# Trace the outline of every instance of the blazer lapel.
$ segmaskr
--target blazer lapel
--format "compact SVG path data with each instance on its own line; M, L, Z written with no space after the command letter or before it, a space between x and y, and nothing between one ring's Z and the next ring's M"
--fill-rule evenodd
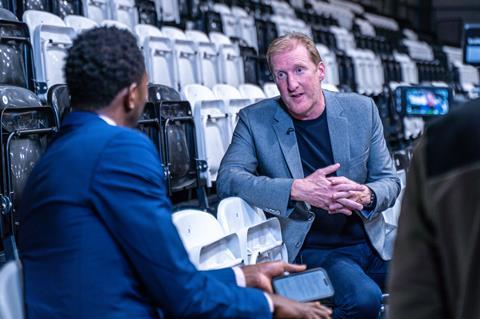
M325 102L327 113L327 118L328 126L334 161L341 164L341 166L337 172L337 176L347 176L349 167L348 159L350 158L350 139L349 135L348 122L346 118L342 116L343 110L343 106L338 101L333 92L324 91Z
M280 105L280 101L277 110L274 117L273 126L279 144L289 169L292 177L296 179L303 178L304 175L299 152L295 133L293 129L294 129L293 121L288 114Z

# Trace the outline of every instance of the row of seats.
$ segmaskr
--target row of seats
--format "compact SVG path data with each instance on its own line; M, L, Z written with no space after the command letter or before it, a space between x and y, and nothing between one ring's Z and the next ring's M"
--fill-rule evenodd
M199 270L215 269L236 266L244 264L246 265L269 261L280 260L288 261L288 256L285 244L283 242L279 219L275 217L267 219L263 211L253 207L240 198L236 197L232 197L221 200L217 210L217 219L210 214L202 211L189 209L176 212L171 216L192 262Z

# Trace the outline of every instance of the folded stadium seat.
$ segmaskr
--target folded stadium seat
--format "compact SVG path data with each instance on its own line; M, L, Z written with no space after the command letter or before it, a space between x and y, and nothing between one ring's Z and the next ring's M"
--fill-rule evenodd
M87 18L83 16L71 15L67 15L64 19L65 24L69 27L73 28L77 34L77 35L84 31L91 29L92 29L98 26L98 23L91 19Z
M210 88L214 85L220 82L220 62L216 47L214 43L212 43L206 34L200 31L194 30L188 30L184 32L188 39L194 42L196 46L195 50L197 59L200 71L200 82L201 84Z
M137 8L138 22L140 24L147 24L155 26L159 26L159 23L156 9L155 5L155 1L151 0L135 0L135 4Z
M240 240L240 245L243 259L245 264L253 264L261 262L280 260L288 262L288 256L285 244L283 242L280 223L278 218L274 217L267 220L264 213L260 209L252 207L245 201L238 197L231 197L221 200L217 209L217 218L225 233L228 234L237 234Z
M157 15L159 18L162 25L178 25L180 22L180 16L179 5L178 0L155 0Z
M371 74L369 74L369 70L368 61L364 53L364 50L356 49L350 49L345 52L352 60L354 71L354 77L356 92L368 95L372 93L369 83L371 79Z
M74 28L67 27L61 18L48 12L29 10L23 14L23 21L28 25L31 36L31 40L34 52L35 73L37 84L37 92L44 100L48 87L57 84L65 83L63 71L64 60L66 56L68 47L72 44L72 40L76 35Z
M291 19L292 18L275 15L274 15L270 17L270 20L275 24L276 28L276 32L278 36L281 36L293 31L291 23Z
M365 10L360 4L351 2L352 1L338 0L330 0L329 3L335 6L340 7L347 9L353 13L358 15L362 15L365 11Z
M396 172L397 175L400 180L401 188L400 192L393 206L389 208L382 212L384 219L387 224L387 232L392 230L397 227L398 219L400 215L402 202L405 191L406 183L406 169L397 169Z
M68 90L67 85L63 84L56 84L49 88L47 95L47 105L54 109L57 117L57 123L61 123L65 115L69 113L71 110L70 98Z
M408 55L396 52L394 52L393 55L396 61L400 63L402 76L402 81L411 84L417 84L419 83L418 78L418 72L417 67L416 65Z
M292 7L296 9L304 9L305 7L305 1L303 0L290 0L289 2Z
M175 62L176 61L170 39L165 36L159 29L151 25L140 25L135 26L135 33L138 39L139 45L144 55L146 68L149 79L149 83L154 84L160 84L171 87L176 87L177 81L177 76Z
M335 50L338 49L335 35L330 31L329 27L327 27L319 25L315 25L312 29L312 37L315 42L318 43L322 44L326 46L331 50Z
M32 56L33 56L30 41L28 27L25 23L19 22L16 16L11 12L5 9L0 9L0 28L2 31L0 34L0 64L2 67L0 74L0 85L13 85L29 89L35 91L34 74Z
M93 20L98 23L100 23L104 20L111 19L111 12L109 2L111 0L83 0L83 12L86 17Z
M122 22L115 20L104 20L100 22L100 26L115 27L119 29L123 29L132 32L132 31L130 28L130 26Z
M261 55L265 55L268 48L268 44L272 42L278 36L276 27L275 23L265 18L255 18L255 24L257 32L258 52Z
M211 32L216 32L223 33L223 28L222 18L220 13L210 9L209 6L200 6L199 14L199 18L196 19L195 28L201 30L207 34Z
M250 103L252 104L262 100L266 98L265 94L259 86L252 84L243 84L238 87L240 94L244 98L250 99Z
M280 95L278 88L275 83L271 82L270 82L263 84L263 89L267 98L269 98L276 97Z
M138 24L138 13L137 9L135 5L135 0L110 0L109 4L111 13L110 15L110 19L118 21L128 26L130 30L134 30L135 25Z
M201 172L205 173L207 169L206 162L198 160L194 119L189 102L181 99L180 94L172 88L161 85L150 85L148 92L149 99L145 107L142 117L139 122L139 127L155 144L159 152L166 179L168 193L173 203L175 204L191 197L191 191L196 190L200 206L205 209L208 205L204 187L206 181L200 180Z
M239 48L239 52L243 62L244 70L244 82L247 83L257 84L261 83L263 79L262 74L263 76L264 65L261 65L266 63L266 58L258 55L256 50L254 47L246 46L246 42L240 41L243 43L238 44Z
M51 11L51 4L50 0L20 0L16 1L12 1L13 5L16 8L13 10L18 18L18 19L22 19L24 12L28 10L48 11ZM32 33L30 36L33 37Z
M182 96L187 99L192 107L195 124L197 141L198 159L208 162L208 171L202 176L207 182L207 187L212 187L212 183L216 181L219 167L222 159L230 142L231 133L228 116L225 112L226 107L224 101L215 97L214 93L208 88L204 86L196 84L190 84L182 88Z
M242 8L234 6L231 10L232 14L236 17L236 29L237 29L236 33L237 37L243 39L249 46L254 48L258 51L258 45L256 29L255 22L253 16L251 16Z
M182 241L189 256L190 261L196 266L198 270L207 270L231 267L241 265L243 262L241 255L239 239L237 234L232 234L226 235L223 230L218 221L211 214L198 210L189 209L176 212L172 215L172 221L176 227Z
M399 27L398 22L391 18L379 15L372 13L364 13L363 17L370 22L373 26L377 27L391 31L398 31Z
M347 30L347 29L340 27L334 26L330 26L330 30L334 35L336 39L336 44L337 48L346 51L350 49L355 49L356 45L355 46L355 41L352 33Z
M295 10L286 2L275 0L271 0L270 4L273 10L273 14L279 16L294 18L296 18Z
M0 142L2 149L2 171L3 181L1 187L1 194L7 197L9 202L13 204L12 216L11 220L12 230L15 234L15 227L18 223L17 208L27 179L34 165L46 148L49 140L58 129L57 115L53 109L47 106L43 106L37 95L26 89L18 87L1 85L0 88L0 96L2 97L0 101L0 121L2 129L2 133L0 136Z
M238 89L230 85L224 84L216 84L212 90L217 98L223 100L225 104L225 108L224 112L228 114L229 120L229 129L232 135L238 121L238 114L241 109L251 104L250 99L242 97L242 96Z
M236 18L231 11L229 7L224 4L219 3L215 3L214 5L213 3L213 10L219 13L221 17L222 21L223 34L224 34L229 37L237 37L237 23Z
M51 0L51 12L59 16L63 19L64 18L68 15L83 15L83 8L82 1L80 0Z
M339 86L341 91L348 91L348 92L356 90L356 80L355 69L353 63L353 59L349 56L342 50L335 50L336 59L338 64L339 78Z
M353 21L355 14L349 9L344 7L331 4L323 2L312 2L313 10L319 14L325 14L329 15L337 20L339 26L349 30L352 29Z
M325 66L325 77L321 85L328 84L335 86L338 86L339 82L338 68L336 60L335 54L329 50L326 46L321 44L317 44L316 47L320 55Z
M196 20L200 18L200 7L201 1L199 0L180 0L178 3L179 7L180 19L182 21L192 21Z
M226 35L216 32L211 32L209 35L211 41L216 45L219 56L220 62L220 73L221 77L220 79L222 83L229 84L236 87L239 85L244 83L244 71L242 58L240 56L238 47L232 43L230 39Z
M455 68L456 68L459 76L458 81L458 85L462 91L467 93L470 98L474 98L478 96L478 93L475 92L480 85L479 78L479 70L474 67L475 66L463 64L463 56L462 49L448 46L443 46L443 50L447 56L449 65L450 64Z
M197 84L201 82L201 66L198 59L197 47L193 41L188 39L182 30L174 27L163 27L162 32L166 37L170 38L173 45L173 49L177 68L177 82L175 88L179 90L184 86L188 84Z
M383 89L385 83L384 72L382 64L380 57L370 50L365 50L365 55L368 60L369 71L371 75L370 80L370 87L373 95L377 95L381 93Z

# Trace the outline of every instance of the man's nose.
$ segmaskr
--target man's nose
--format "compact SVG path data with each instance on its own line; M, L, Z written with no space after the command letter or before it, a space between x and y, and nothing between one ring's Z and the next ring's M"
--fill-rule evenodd
M295 91L298 86L298 82L295 77L296 76L288 76L287 82L288 90L292 92Z

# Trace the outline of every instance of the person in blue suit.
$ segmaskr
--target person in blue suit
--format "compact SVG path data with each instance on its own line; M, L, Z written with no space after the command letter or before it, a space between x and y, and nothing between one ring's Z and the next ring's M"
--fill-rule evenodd
M33 170L25 189L20 211L19 245L24 272L26 311L28 318L268 318L274 315L279 318L329 318L330 311L317 303L301 304L258 289L239 287L246 285L271 291L271 278L286 271L297 271L305 268L278 262L233 269L199 272L191 263L171 219L171 204L166 194L162 169L156 150L146 136L134 129L143 109L147 94L147 78L143 58L134 38L128 31L104 27L84 32L78 36L69 50L64 69L74 111L66 116L61 129Z

